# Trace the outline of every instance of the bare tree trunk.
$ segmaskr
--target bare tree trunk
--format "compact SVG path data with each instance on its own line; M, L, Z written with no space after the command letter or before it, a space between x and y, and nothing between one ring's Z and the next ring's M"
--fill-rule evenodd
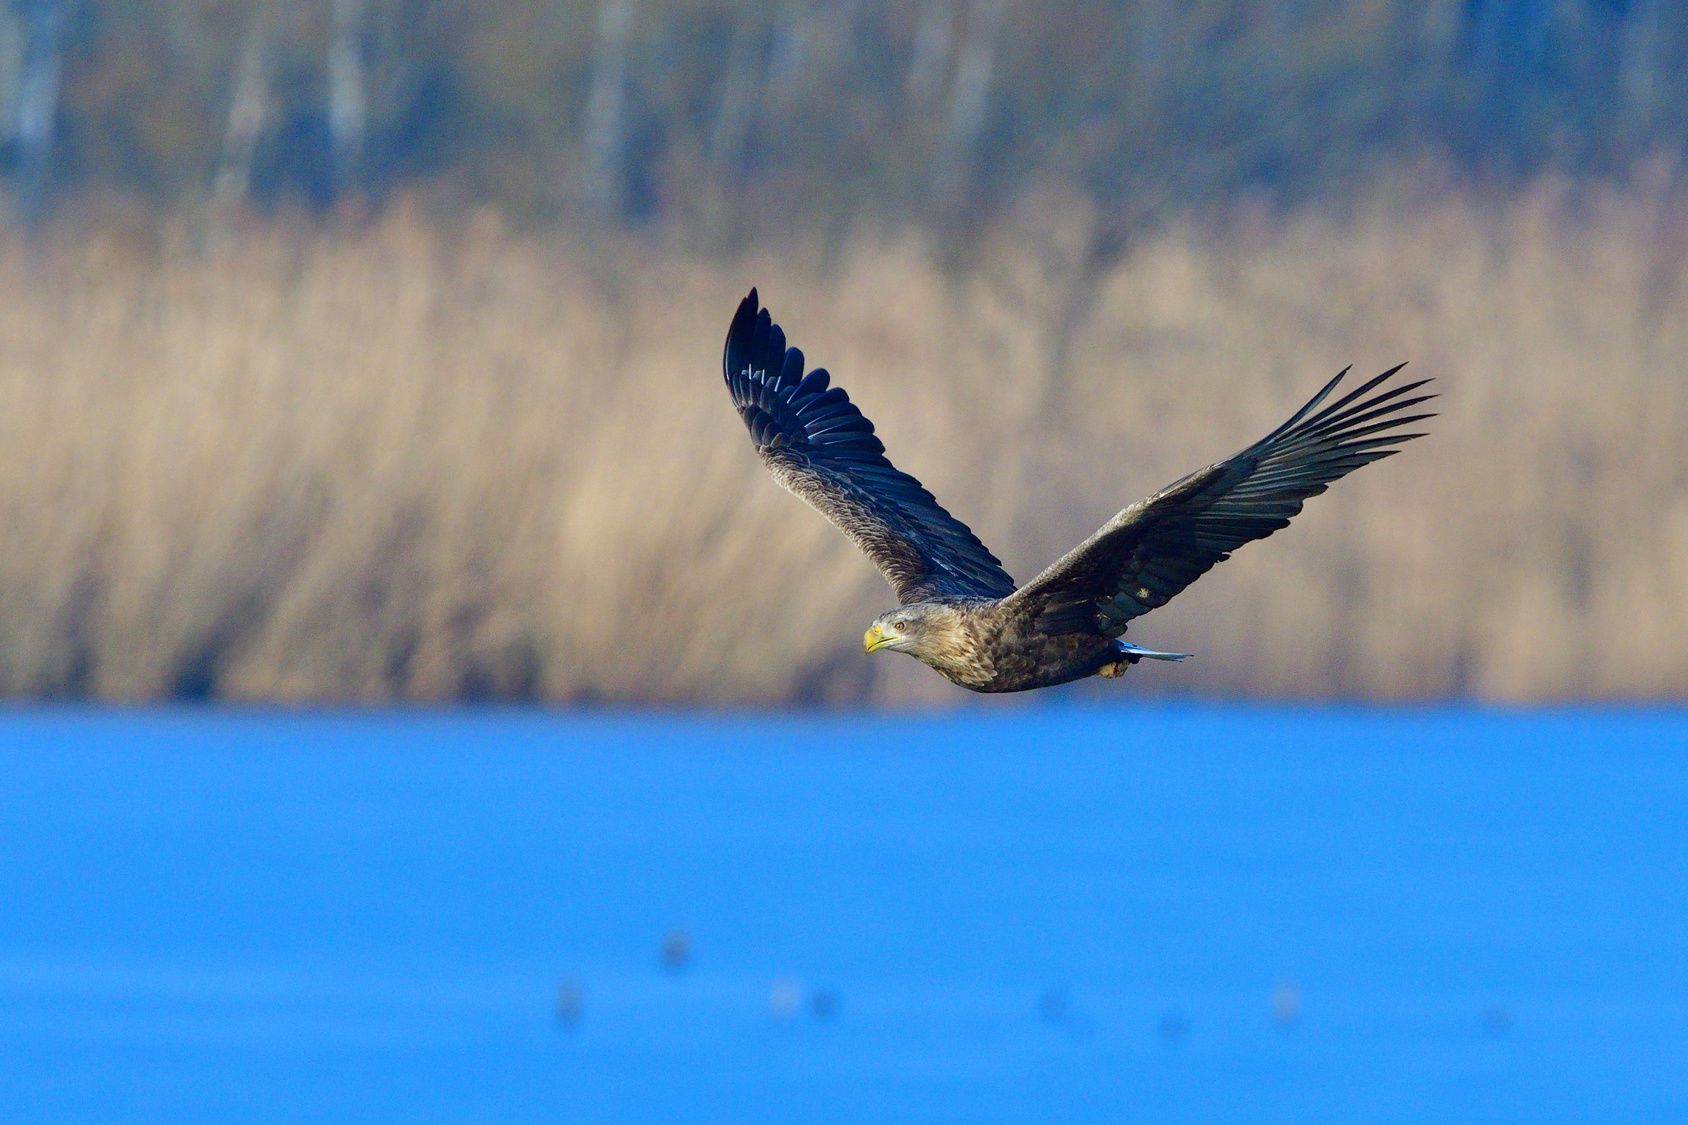
M741 11L734 32L722 85L722 92L709 140L709 181L702 199L700 219L704 236L711 244L721 241L728 233L733 210L729 202L732 188L740 176L751 131L755 123L760 95L761 59L764 37L764 23L751 11Z
M1167 46L1169 17L1164 0L1141 0L1136 23L1131 63L1132 68L1130 82L1133 116L1134 120L1143 121L1152 116L1165 84L1167 69Z
M711 131L709 155L712 167L718 179L730 179L736 174L755 118L758 97L759 61L763 39L763 25L751 13L743 12L738 19L729 52L721 99Z
M1428 0L1416 11L1417 27L1416 39L1424 51L1440 68L1458 47L1464 19L1465 4L1460 0ZM1414 13L1414 9L1410 6L1403 8L1403 18L1409 18L1407 13Z
M587 207L602 218L619 218L623 202L627 60L634 13L634 0L602 0L598 20L596 48L586 112L581 190Z
M61 41L65 12L61 0L28 0L22 7L27 29L22 79L18 97L17 142L19 165L18 210L26 222L36 221L45 210L60 95L62 58Z
M966 197L968 170L973 148L984 126L990 85L993 73L998 38L1007 0L975 0L966 40L960 52L952 84L947 124L931 166L931 192L938 205L945 211L953 212L959 209Z
M860 0L784 0L777 11L762 101L767 115L788 118L796 111L813 106L817 100L834 101L852 96L849 76L854 65Z
M20 111L27 39L27 29L20 13L15 6L0 7L0 145L11 151L18 141Z
M1657 0L1639 0L1631 6L1624 22L1619 63L1624 105L1624 129L1637 143L1644 143L1657 119L1660 99L1663 27L1663 5Z
M213 185L213 202L220 207L238 206L248 199L253 156L268 113L268 87L267 34L261 6L250 20L236 64L221 156Z
M817 21L821 16L814 3L807 3L803 0L787 0L777 8L765 84L765 98L776 113L786 110L803 83L806 68L810 62Z
M916 108L922 109L932 104L940 92L948 70L954 42L954 0L926 0L922 7L905 88L910 100Z
M328 58L328 119L333 152L335 194L344 194L357 184L360 175L366 126L366 93L361 41L363 26L363 0L333 0L333 29Z

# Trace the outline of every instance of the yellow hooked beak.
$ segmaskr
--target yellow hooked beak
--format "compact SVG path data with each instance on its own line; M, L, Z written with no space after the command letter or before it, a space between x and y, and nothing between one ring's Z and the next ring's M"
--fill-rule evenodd
M866 633L864 639L866 653L871 653L891 642L893 636L886 634L879 625L873 625Z

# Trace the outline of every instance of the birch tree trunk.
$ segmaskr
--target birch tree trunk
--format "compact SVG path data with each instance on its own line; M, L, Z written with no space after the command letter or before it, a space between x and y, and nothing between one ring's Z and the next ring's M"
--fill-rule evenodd
M741 175L751 132L755 123L760 101L765 24L753 9L741 10L736 23L722 82L721 97L710 132L708 151L709 176L700 198L699 219L706 243L719 244L727 237L736 211L731 202L733 189Z
M597 39L585 119L581 191L588 209L603 219L619 218L623 203L627 59L634 14L634 0L602 0L598 18Z
M28 28L16 6L0 7L0 144L9 150L14 149L18 140L21 99Z
M365 77L361 46L363 22L363 0L333 0L333 29L328 56L328 120L334 160L334 189L337 195L343 195L357 185L360 176L366 125L366 102Z
M966 198L972 151L984 125L999 33L1006 7L1006 0L975 0L964 44L960 52L952 82L947 124L931 166L931 192L940 208L949 213L958 210Z
M722 85L722 95L710 134L709 157L713 173L718 180L727 181L736 177L756 114L759 91L761 49L763 45L763 23L747 11L741 13L735 26Z
M932 105L941 91L948 69L953 48L954 32L954 0L927 0L922 6L905 87L910 101L916 110L923 110Z
M1620 79L1624 101L1623 116L1625 131L1638 143L1643 143L1655 124L1660 101L1663 25L1663 6L1659 0L1640 0L1632 4L1625 18L1621 43Z
M1427 56L1440 67L1445 65L1458 46L1463 25L1465 5L1462 0L1426 0L1416 12L1418 28L1415 38ZM1403 9L1403 14L1415 12L1412 6Z
M213 184L213 202L220 207L239 206L249 197L253 157L269 111L267 32L264 21L264 10L261 6L249 21L231 84L230 102L219 165Z
M65 9L61 0L27 0L21 7L26 30L21 81L18 94L16 141L19 161L18 208L25 221L32 222L40 217L46 206L51 157L59 107L62 61L61 43Z

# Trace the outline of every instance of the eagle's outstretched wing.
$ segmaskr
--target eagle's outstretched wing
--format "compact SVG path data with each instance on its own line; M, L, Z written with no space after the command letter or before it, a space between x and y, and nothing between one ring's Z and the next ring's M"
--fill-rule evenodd
M905 604L945 594L1001 598L1014 590L1013 579L966 526L948 514L917 480L891 466L872 426L822 368L805 374L802 351L786 346L784 333L759 306L754 288L736 312L724 347L724 377L758 452L778 482L811 505L847 535L880 569Z
M1423 434L1400 432L1400 428L1434 415L1405 413L1435 395L1406 396L1430 380L1400 384L1365 398L1401 369L1402 365L1381 374L1314 414L1348 372L1341 372L1280 428L1232 457L1193 474L1125 510L1014 595L1004 607L1018 610L1042 632L1123 634L1130 620L1161 606L1244 543L1269 536L1302 510L1303 501L1359 466L1393 455L1401 444Z

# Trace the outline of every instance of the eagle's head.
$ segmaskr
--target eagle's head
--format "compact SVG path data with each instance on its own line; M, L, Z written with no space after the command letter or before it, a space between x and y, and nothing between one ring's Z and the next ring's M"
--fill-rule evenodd
M940 639L940 635L947 635L952 624L949 617L954 615L931 611L943 608L917 604L889 611L876 619L866 633L864 639L866 652L872 653L881 649L891 649L920 657L927 654Z

